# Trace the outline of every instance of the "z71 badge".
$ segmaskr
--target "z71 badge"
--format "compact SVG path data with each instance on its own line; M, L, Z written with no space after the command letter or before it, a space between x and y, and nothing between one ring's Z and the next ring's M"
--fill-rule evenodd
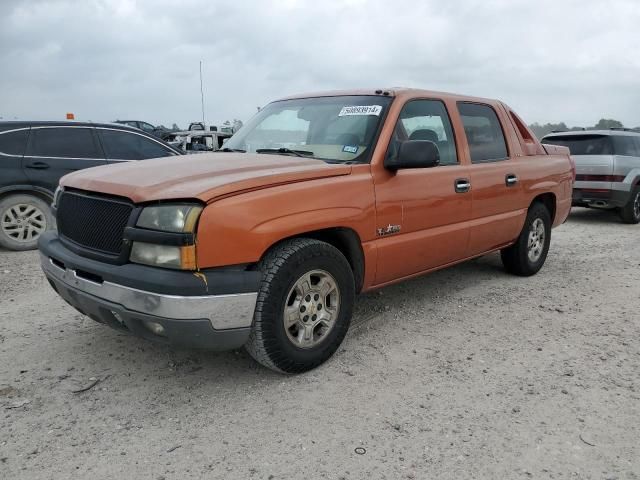
M390 224L386 227L378 228L377 231L377 235L380 236L384 236L394 234L400 232L402 226L398 225L392 225Z

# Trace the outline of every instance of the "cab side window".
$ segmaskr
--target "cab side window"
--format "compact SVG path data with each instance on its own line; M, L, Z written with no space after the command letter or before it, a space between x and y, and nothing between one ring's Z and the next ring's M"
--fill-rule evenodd
M633 136L629 136L615 135L611 138L613 138L614 149L615 155L628 156L640 157L640 138Z
M440 165L457 165L458 161L453 131L447 111L443 102L438 100L413 100L406 103L400 114L387 154L391 158L398 154L400 143L409 140L427 140L433 142L438 148L440 155Z
M107 158L117 160L138 160L170 156L175 154L159 143L144 136L138 134L115 130L99 129Z
M495 112L491 106L472 103L459 102L458 107L468 144L472 163L477 163L504 160L508 158L508 152L504 136L501 125Z
M94 140L92 129L88 128L74 127L54 127L52 128L33 128L31 134L31 155L41 157L77 158L88 159L102 159L103 157Z
M19 130L11 131L5 133L0 131L0 154L15 156L23 156L26 145L29 132L28 129L23 129Z

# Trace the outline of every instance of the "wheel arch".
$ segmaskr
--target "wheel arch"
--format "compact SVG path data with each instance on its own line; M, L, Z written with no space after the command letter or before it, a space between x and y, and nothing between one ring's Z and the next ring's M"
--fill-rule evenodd
M551 224L553 225L555 221L557 206L557 199L555 194L551 192L540 194L533 198L529 208L536 203L541 203L548 209L551 219Z
M7 197L11 195L19 195L23 194L30 195L34 196L50 204L53 200L54 196L54 192L52 192L47 189L40 187L28 185L15 185L13 186L0 188L0 201Z
M261 257L263 257L269 252L285 241L297 238L309 238L325 242L331 245L340 251L345 257L349 263L353 272L355 284L356 293L360 292L363 286L365 269L364 253L363 251L360 237L356 231L347 227L333 227L299 233L279 240L267 248Z

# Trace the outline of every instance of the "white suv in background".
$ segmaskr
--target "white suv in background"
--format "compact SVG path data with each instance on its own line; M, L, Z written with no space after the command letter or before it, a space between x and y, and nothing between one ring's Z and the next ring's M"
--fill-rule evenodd
M617 210L625 223L636 224L640 222L640 133L623 129L568 131L549 134L542 139L542 143L568 147L576 165L576 180L573 191L573 205Z

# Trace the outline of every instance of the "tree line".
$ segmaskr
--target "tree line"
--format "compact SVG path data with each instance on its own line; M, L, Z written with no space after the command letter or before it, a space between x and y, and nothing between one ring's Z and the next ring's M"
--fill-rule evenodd
M542 125L538 123L534 123L529 126L533 132L539 139L548 134L555 131L571 131L594 130L607 130L613 128L625 128L622 122L612 119L601 118L594 126L586 127L576 127L578 126L568 127L564 122L556 123L549 123ZM640 133L640 126L631 129Z

